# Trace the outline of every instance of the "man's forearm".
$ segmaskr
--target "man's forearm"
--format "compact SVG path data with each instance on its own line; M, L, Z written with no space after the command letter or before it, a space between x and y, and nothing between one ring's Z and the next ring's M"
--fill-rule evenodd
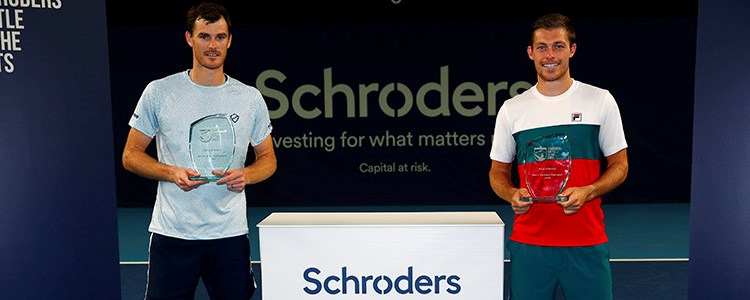
M593 198L597 198L613 190L624 182L628 173L629 167L626 148L606 158L607 160L607 168L595 182L590 185L594 187Z
M513 183L511 179L511 168L510 164L493 161L491 169L489 175L490 183L491 187L497 196L510 203L514 194L517 189Z
M253 163L242 169L245 177L245 182L248 184L255 184L263 181L272 176L275 172L277 165L275 155L262 155L256 159Z
M136 151L125 151L123 155L123 165L126 170L143 177L156 180L171 181L171 166L159 162L151 156L144 152Z

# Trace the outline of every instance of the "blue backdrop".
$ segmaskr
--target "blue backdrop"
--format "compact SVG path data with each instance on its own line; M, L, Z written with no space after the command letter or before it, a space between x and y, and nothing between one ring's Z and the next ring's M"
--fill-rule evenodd
M698 21L695 99L696 105L693 164L692 175L693 184L690 212L690 244L689 299L750 299L750 289L746 281L750 276L750 260L746 257L750 246L750 201L750 186L748 182L750 137L747 133L750 128L747 117L750 112L750 90L750 76L746 71L750 66L750 60L746 54L750 41L743 36L750 25L750 2L736 0L701 1Z
M71 1L52 0L48 1L2 1L0 8L0 124L3 134L0 152L0 297L7 299L119 299L119 281L111 108L105 11L102 1L85 0Z

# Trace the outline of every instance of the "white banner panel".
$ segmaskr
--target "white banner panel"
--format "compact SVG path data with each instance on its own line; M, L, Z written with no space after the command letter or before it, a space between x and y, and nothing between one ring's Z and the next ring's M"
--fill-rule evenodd
M339 213L273 213L258 224L259 230L262 288L263 300L314 299L502 299L503 294L504 223L495 212L431 212Z

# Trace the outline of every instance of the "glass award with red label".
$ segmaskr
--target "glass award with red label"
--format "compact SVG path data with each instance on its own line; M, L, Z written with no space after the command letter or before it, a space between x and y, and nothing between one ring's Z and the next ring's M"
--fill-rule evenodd
M568 140L567 135L561 134L553 134L540 137L530 141L526 144L526 148L522 158L526 187L532 197L522 197L521 201L544 202L568 201L567 197L559 196L565 187L569 177L572 163L571 158L570 146Z

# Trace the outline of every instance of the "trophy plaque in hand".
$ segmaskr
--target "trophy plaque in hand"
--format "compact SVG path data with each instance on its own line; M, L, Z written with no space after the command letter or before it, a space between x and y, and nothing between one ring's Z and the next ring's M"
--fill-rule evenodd
M568 201L567 197L558 195L564 189L569 177L572 163L569 143L566 135L562 134L553 134L540 137L530 141L526 145L526 150L522 157L523 162L526 187L532 197L522 197L521 201L544 202Z
M189 149L193 167L201 175L196 177L190 177L189 180L205 180L214 181L219 180L222 176L213 175L211 171L218 170L223 172L229 169L235 153L235 134L233 124L225 114L217 114L204 117L190 124Z

